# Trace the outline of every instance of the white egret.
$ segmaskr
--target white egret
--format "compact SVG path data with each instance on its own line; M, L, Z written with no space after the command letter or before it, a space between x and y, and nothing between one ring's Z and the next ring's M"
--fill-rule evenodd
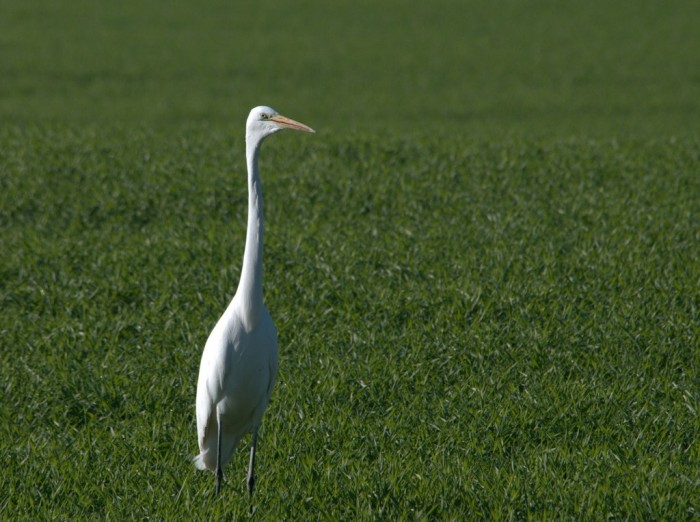
M267 136L284 129L314 132L310 127L280 115L271 107L261 106L251 110L246 123L246 155L248 175L248 215L247 232L240 281L235 295L209 336L202 355L196 395L196 410L198 439L200 454L194 458L197 468L210 470L216 473L216 493L219 493L224 468L230 459L240 440L247 432L252 432L252 443L247 480L247 486L251 501L255 482L254 467L258 430L276 378L278 365L277 331L263 301L263 210L261 178L258 169L258 158L262 142Z

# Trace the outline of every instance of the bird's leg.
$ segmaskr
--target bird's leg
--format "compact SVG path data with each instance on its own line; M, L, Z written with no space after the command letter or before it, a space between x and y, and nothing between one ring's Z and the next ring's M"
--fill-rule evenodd
M218 428L217 451L216 481L216 495L218 496L220 490L220 486L223 475L221 464L221 454L222 432L222 428L219 410L217 406L217 422Z
M252 500L254 488L255 480L254 470L256 447L257 442L258 430L257 425L253 431L251 452L250 457L249 468L247 478L247 485L251 504L250 509L252 512Z

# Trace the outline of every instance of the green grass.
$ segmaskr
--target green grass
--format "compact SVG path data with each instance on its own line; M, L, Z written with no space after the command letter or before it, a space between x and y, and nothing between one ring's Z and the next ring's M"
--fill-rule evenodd
M254 518L265 520L564 519L688 519L700 513L700 342L700 145L697 134L700 83L695 67L700 54L693 31L700 13L690 1L659 8L654 2L568 5L545 2L442 2L432 4L340 2L333 8L309 1L282 8L267 0L254 6L75 2L68 5L10 2L0 20L0 303L0 467L0 519L247 519L246 446L230 462L221 498L213 498L214 476L195 471L190 458L197 452L194 407L196 377L203 343L236 288L245 235L246 195L241 124L250 106L266 102L320 130L316 135L276 135L264 146L261 163L266 205L265 296L280 335L280 376L262 426ZM241 52L247 38L265 34Z
M534 142L467 145L393 140L384 144L359 138L314 140L296 136L266 144L263 165L267 203L266 298L278 325L282 349L279 382L265 420L256 508L264 518L391 518L485 516L685 518L699 509L698 378L699 189L697 142ZM83 516L188 518L246 513L243 479L247 457L241 452L232 461L222 499L212 499L213 476L195 472L189 458L196 450L193 403L200 347L236 285L244 234L246 193L243 175L228 168L244 152L239 139L230 149L227 135L195 130L173 139L146 133L105 136L95 132L72 133L57 129L3 133L0 148L11 176L3 176L2 417L3 513L66 518Z
M573 2L505 0L438 0L431 2L396 0L338 0L332 3L307 0L284 6L273 0L234 3L224 0L204 0L200 2L143 2L132 0L108 3L79 0L68 2L6 0L0 23L0 121L27 124L43 121L132 125L136 123L168 129L194 121L217 125L240 125L251 106L267 103L329 131L448 132L471 138L509 133L570 135L681 134L696 130L700 112L700 73L698 68L700 12L694 0L681 0L665 6L654 0L636 0Z

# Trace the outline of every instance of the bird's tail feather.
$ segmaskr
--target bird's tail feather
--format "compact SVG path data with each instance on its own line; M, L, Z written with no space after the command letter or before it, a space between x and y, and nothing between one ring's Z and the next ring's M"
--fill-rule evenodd
M200 454L194 457L193 460L196 468L200 470L206 470L207 466L205 465L204 458L203 454L200 453Z

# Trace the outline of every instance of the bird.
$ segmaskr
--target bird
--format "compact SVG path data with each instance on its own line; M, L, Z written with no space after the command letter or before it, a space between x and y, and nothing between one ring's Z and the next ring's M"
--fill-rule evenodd
M219 495L224 468L231 458L241 438L252 432L252 443L247 478L247 485L251 509L255 479L254 469L258 431L277 376L278 364L278 343L275 325L263 301L263 210L262 189L258 160L262 143L269 136L284 129L313 133L313 128L281 115L269 106L258 106L251 110L247 119L245 136L248 186L248 211L247 230L240 279L234 296L209 335L201 357L196 396L196 414L199 454L193 459L198 469L214 471L216 477L215 494Z

